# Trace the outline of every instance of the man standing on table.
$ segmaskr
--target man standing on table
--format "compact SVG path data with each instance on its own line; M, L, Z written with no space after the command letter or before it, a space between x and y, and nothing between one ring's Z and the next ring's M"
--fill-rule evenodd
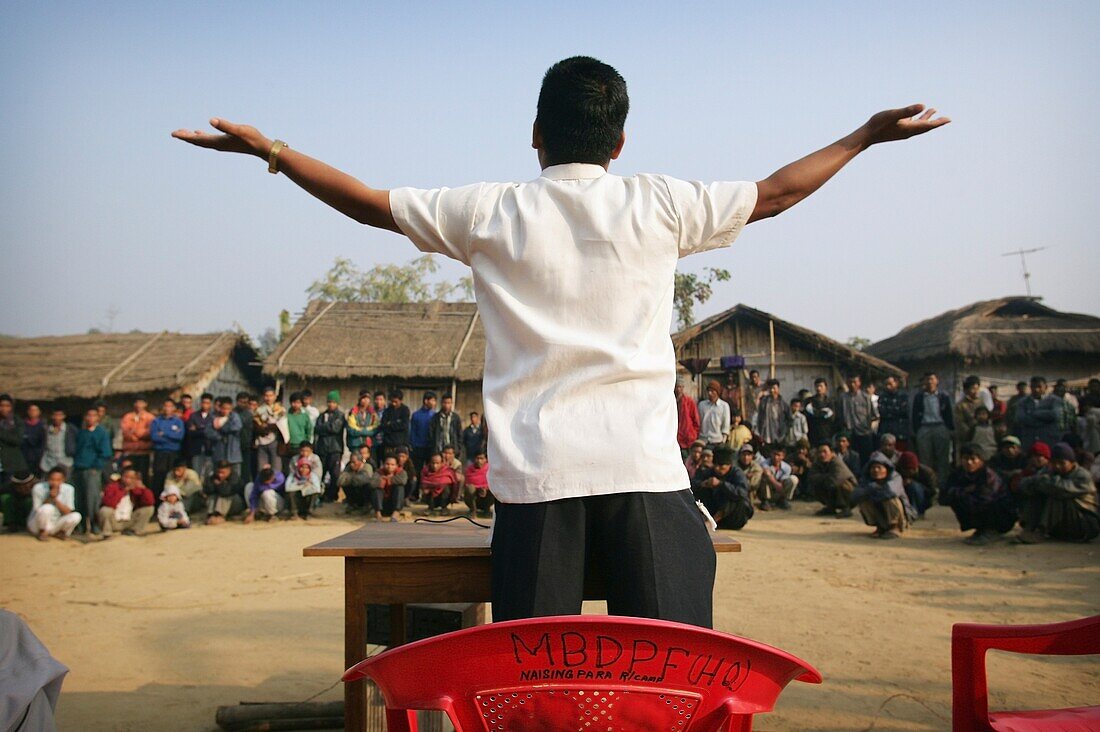
M543 174L528 183L481 183L454 189L374 189L249 127L213 118L220 135L179 129L173 136L205 148L256 155L318 198L357 221L407 235L421 251L442 253L470 266L487 341L484 386L485 416L489 425L490 484L498 502L493 541L493 613L496 620L580 612L586 560L606 579L609 612L711 625L715 556L702 514L695 505L676 441L675 354L669 335L673 312L674 274L679 257L730 245L747 222L779 214L816 190L861 151L875 143L908 138L947 123L919 105L882 112L839 141L780 170L761 182L691 183L660 175L615 176L606 169L623 150L628 102L626 83L614 69L590 57L571 57L552 66L543 79L532 137ZM623 463L612 446L630 445L636 459Z

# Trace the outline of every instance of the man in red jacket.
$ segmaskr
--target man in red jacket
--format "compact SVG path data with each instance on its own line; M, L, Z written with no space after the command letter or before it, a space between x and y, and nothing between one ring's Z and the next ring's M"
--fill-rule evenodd
M123 470L120 478L111 481L104 489L101 507L98 514L103 539L111 537L115 531L121 531L125 534L142 536L154 512L155 498L152 492L142 482L139 474L131 465L127 465Z
M696 402L684 393L682 382L677 382L674 391L676 403L678 422L677 440L681 453L681 458L686 460L692 444L698 438L700 427L700 418Z

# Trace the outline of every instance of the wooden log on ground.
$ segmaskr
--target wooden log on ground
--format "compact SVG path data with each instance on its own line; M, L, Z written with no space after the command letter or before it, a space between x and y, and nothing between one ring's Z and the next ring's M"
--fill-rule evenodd
M216 722L219 727L227 732L263 732L285 730L342 729L344 724L344 701L329 702L243 704L234 706L222 706L217 709Z

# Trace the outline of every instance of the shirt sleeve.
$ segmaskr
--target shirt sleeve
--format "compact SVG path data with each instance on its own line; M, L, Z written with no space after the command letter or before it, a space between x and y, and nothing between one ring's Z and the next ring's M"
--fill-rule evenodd
M431 189L399 188L390 191L391 212L399 228L421 251L428 253L439 253L469 265L469 243L477 206L484 184L479 183L463 187Z
M664 177L679 226L678 243L680 257L729 246L737 237L755 208L757 197L757 185L753 182L715 182L708 185L700 182L690 182L668 177Z

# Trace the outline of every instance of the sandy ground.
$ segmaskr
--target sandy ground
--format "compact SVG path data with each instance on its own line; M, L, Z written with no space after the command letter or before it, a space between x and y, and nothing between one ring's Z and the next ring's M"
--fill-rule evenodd
M0 535L0 606L20 613L57 658L70 667L57 713L61 730L213 730L216 706L244 701L284 701L341 699L337 680L342 670L342 562L338 559L301 557L302 547L353 529L353 521L332 517L307 522L206 527L141 538L121 537L95 544L53 541L42 545L27 535ZM792 513L759 513L739 535L745 550L720 557L716 594L716 628L776 645L815 664L825 677L824 686L791 684L774 713L757 718L759 730L921 730L950 728L950 628L954 622L1026 623L1064 620L1100 612L1100 544L966 547L948 510L936 508L899 542L872 541L859 521L811 517L812 504L798 504ZM1010 708L1100 703L1100 660L1094 658L1052 659L990 654L993 707ZM585 611L602 611L594 602Z

